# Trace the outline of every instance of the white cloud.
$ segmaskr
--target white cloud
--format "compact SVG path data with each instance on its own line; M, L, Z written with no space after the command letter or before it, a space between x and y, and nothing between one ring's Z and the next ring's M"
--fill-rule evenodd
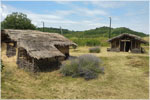
M39 14L24 10L19 9L19 10L13 7L6 5L2 4L2 20L4 20L4 19L7 15L12 13L13 12L21 12L28 15L26 16L33 21L31 22L37 26L41 27L42 25L41 21L42 22L43 20L48 27L48 25L51 26L49 25L54 26L52 25L57 24L58 26L58 24L62 25L62 26L66 24L66 25L69 24L77 24L81 22L80 20L79 22L77 21L69 20L65 17L68 16L72 14L75 14L81 16L87 16L89 17L99 15L106 15L107 13L103 11L99 10L92 10L85 8L75 8L72 10L58 10L53 13L47 14ZM83 20L82 23L85 23L86 24Z
M74 1L61 0L56 0L55 2L59 4L69 4Z
M83 7L75 4L73 3L77 1L55 1L56 3L65 5L70 7L72 10L64 11L60 11L58 12L63 12L64 15L65 13L69 15L70 14L75 14L83 16L92 16L101 15L105 15L109 14L105 11L100 9L91 9L84 7ZM86 2L89 3L94 1L86 1L85 4ZM83 2L85 1L81 1L79 2Z
M21 12L28 15L26 16L33 21L32 22L32 23L39 27L43 24L40 22L44 21L46 24L47 25L56 24L60 23L61 24L67 23L72 24L76 22L69 20L65 19L64 20L62 16L70 14L70 12L60 11L56 11L55 14L39 14L24 10L19 10L13 7L6 5L2 4L1 11L2 9L2 19L3 21L5 17L6 18L7 15L12 13L13 12Z
M99 9L100 10L95 9L91 10L86 8L81 8L77 9L77 11L78 12L83 15L84 14L85 15L86 14L88 16L103 15L107 15L107 12L104 11Z
M13 11L17 10L16 9L10 6L8 6L1 4L0 12L1 11L2 12L1 15L1 20L4 20L5 17Z
M60 16L65 16L70 15L74 13L76 13L72 10L58 10L53 13L52 14Z
M107 8L118 8L123 6L127 4L125 2L117 1L113 2L115 1L96 1L92 0L94 1L90 1L88 2L98 7Z
M72 30L86 30L98 27L107 26L109 25L109 18L108 20L109 13L104 10L100 9L91 9L83 7L73 6L72 5L72 9L66 10L58 10L54 12L47 12L47 14L39 14L29 11L22 9L17 9L14 7L7 5L2 4L1 8L2 14L2 20L4 20L4 19L7 15L12 13L13 12L21 12L27 14L27 17L32 20L32 23L39 27L42 27L42 21L44 21L46 27L55 27L59 28L60 27ZM130 21L122 21L122 20L121 16L113 16L112 14L112 27L128 27L137 31L139 31L143 32L148 33L149 26L148 25L143 23L142 20L137 20L132 22ZM81 19L71 18L70 15L77 15L83 19ZM111 8L116 4L109 4L109 6L105 4L103 6L105 5L105 7L111 7ZM147 26L142 26L145 25Z

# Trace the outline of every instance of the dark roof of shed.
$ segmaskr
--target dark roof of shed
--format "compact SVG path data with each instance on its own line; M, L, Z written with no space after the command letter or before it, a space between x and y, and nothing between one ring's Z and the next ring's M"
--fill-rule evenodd
M122 33L124 34L121 34L108 40L108 42L110 42L116 39L122 38L124 36L132 37L132 38L141 42L142 43L149 43L140 37L139 36L127 33Z
M27 52L30 56L38 59L43 58L49 58L59 56L66 56L58 50L55 46L55 45L66 46L75 46L76 48L77 44L74 43L68 39L61 35L57 33L39 32L41 31L31 30L19 30L5 29L4 32L6 34L10 37L9 38L15 41L17 41L17 45L18 47L22 47L27 50Z

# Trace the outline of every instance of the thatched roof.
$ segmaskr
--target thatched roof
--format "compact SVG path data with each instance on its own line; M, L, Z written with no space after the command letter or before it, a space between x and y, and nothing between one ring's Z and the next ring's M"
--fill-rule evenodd
M110 42L114 40L119 39L125 36L131 37L132 38L136 40L141 42L142 43L148 43L148 42L144 40L140 37L139 36L127 33L122 33L124 34L121 34L108 40L108 42Z
M18 47L22 47L27 50L27 52L30 56L38 59L43 58L49 58L59 56L63 56L65 55L61 53L55 46L55 45L66 46L72 46L76 47L77 45L68 39L61 35L57 33L53 33L43 32L32 30L19 30L5 29L4 32L6 34L10 37L9 38L15 41L17 41L17 45Z

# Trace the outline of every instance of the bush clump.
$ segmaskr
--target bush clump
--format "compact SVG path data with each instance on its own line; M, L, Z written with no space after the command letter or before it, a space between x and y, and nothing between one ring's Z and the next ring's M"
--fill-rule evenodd
M98 47L92 47L94 48L89 48L89 52L92 53L99 53L100 52L100 48Z
M101 65L100 64L101 62L99 58L93 55L87 54L83 55L82 55L75 59L70 59L64 63L62 65L60 69L60 72L65 76L80 77L78 76L83 77L87 80L95 78L97 78L99 73L104 73L104 68L99 66Z

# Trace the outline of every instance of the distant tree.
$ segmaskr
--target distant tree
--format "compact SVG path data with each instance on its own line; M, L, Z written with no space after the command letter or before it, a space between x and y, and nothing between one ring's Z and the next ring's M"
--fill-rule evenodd
M1 24L2 28L9 29L35 29L36 27L32 24L30 19L28 19L26 14L16 12L12 12L14 13L8 15Z

